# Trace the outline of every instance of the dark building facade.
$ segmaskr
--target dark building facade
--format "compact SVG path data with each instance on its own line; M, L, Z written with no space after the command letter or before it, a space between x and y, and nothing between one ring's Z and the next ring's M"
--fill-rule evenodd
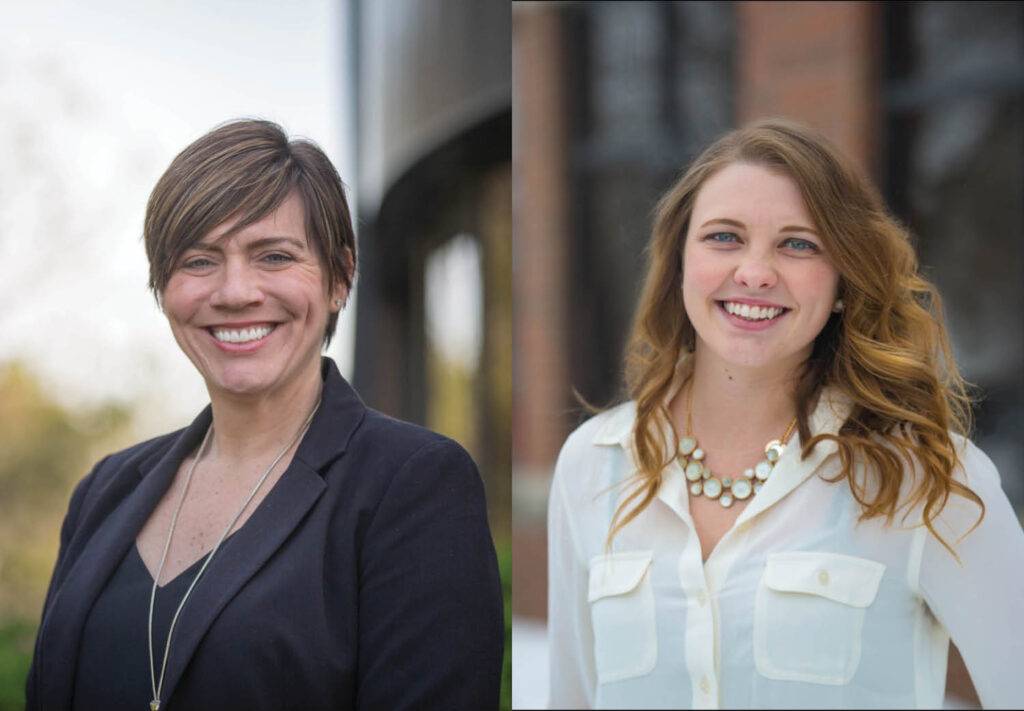
M460 441L477 460L484 478L496 537L506 529L510 499L511 309L511 146L510 7L499 0L461 0L369 2L350 0L350 46L354 56L360 273L358 279L354 384L375 407L397 417L429 426ZM455 240L475 257L477 277L457 286L469 290L464 297L476 304L480 322L469 361L454 362L438 344L460 314L429 314L428 275L431 263L445 258Z

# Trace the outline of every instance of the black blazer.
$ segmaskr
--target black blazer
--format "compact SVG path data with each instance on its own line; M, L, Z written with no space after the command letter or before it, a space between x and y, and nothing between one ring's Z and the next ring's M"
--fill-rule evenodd
M229 709L495 709L498 705L503 643L502 601L495 555L487 524L484 490L474 463L459 445L439 435L366 408L330 359L323 359L323 400L289 467L243 527L227 539L191 595L176 628L164 683L162 708L173 710ZM212 417L208 406L188 427L106 457L76 487L62 528L60 552L46 600L27 686L27 709L48 711L71 708L80 635L92 605L171 482L183 458L197 447Z

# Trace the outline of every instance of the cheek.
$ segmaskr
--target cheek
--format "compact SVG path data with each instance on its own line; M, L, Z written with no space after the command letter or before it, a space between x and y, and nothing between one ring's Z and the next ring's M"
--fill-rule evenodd
M794 291L798 291L801 299L807 306L820 306L827 311L831 309L837 293L839 277L835 269L830 264L816 264L800 270L791 277L790 284Z
M194 314L203 298L201 285L195 283L191 280L178 277L174 277L167 285L160 297L161 308L168 319L172 323L184 321Z
M692 256L688 255L683 265L683 286L684 294L687 300L704 300L719 289L729 273L727 266L717 263L713 260L703 259L699 256Z

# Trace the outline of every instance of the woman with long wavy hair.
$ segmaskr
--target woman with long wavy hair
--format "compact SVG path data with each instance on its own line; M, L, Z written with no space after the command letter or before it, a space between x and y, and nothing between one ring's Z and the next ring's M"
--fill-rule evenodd
M1024 535L989 458L970 441L970 397L952 356L937 291L920 275L908 232L889 216L876 190L824 139L798 124L773 119L731 132L709 147L667 193L657 207L647 273L627 351L626 380L630 400L587 421L567 439L556 467L549 508L549 620L552 708L794 708L941 707L950 638L959 648L984 706L1014 706L1024 701L1019 662L1024 656Z

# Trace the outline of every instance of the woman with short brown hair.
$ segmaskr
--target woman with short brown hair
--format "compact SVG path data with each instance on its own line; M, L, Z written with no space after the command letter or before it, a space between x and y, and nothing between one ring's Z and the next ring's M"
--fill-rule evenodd
M212 402L188 427L108 456L76 487L62 530L60 553L46 600L27 690L29 709L175 709L335 709L496 708L502 656L502 602L482 483L473 462L459 444L426 430L368 409L320 349L329 341L356 274L356 245L342 183L326 156L309 141L291 141L275 123L245 120L225 124L196 141L175 158L151 194L144 226L151 285L178 343L205 381Z
M942 706L948 641L956 642L984 705L1011 707L1024 698L1017 662L1024 654L1024 632L1018 611L1024 599L1024 535L989 459L969 441L969 400L948 343L937 291L919 275L908 233L888 215L876 190L820 136L792 122L773 120L732 131L703 152L659 203L649 250L649 265L627 354L626 372L630 401L590 419L569 437L558 459L549 508L549 615L552 708L878 708Z

